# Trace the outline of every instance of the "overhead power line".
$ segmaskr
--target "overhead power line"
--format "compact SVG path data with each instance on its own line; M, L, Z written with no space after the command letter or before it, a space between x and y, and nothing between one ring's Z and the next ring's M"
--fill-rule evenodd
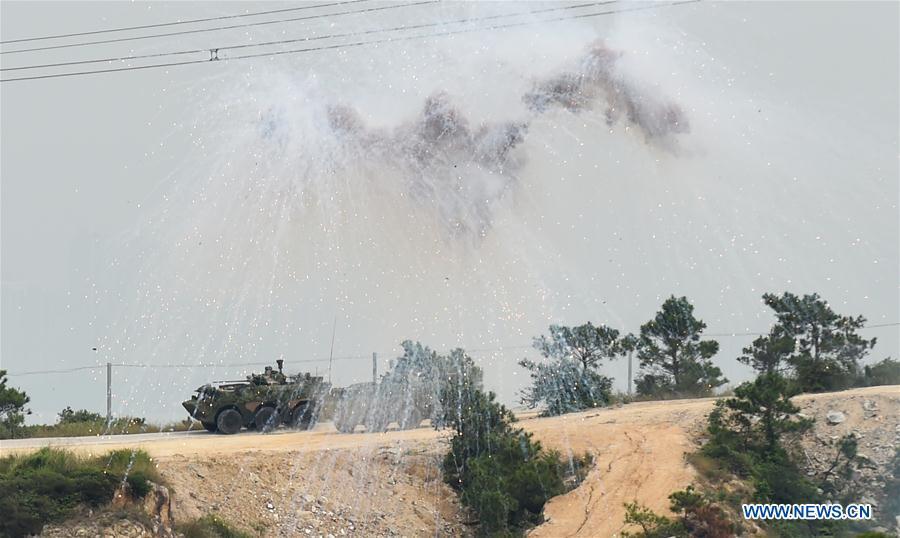
M78 37L108 33L146 29L224 20L297 11L370 1L371 0L346 0L344 1L313 5L247 13L211 17L132 26L59 34L21 38L0 41L0 44L6 44L73 37Z
M95 70L60 73L3 79L0 82L9 82L89 75L137 70L172 67L213 62L269 57L292 54L349 48L446 36L483 31L490 31L509 28L605 16L620 13L657 9L664 7L675 6L696 3L701 0L685 0L662 4L658 3L642 5L628 8L590 13L565 16L535 21L528 21L493 25L484 27L460 29L434 33L395 37L298 49L293 49L226 57L215 56L205 60L193 60ZM211 48L209 52L217 52L218 48Z
M100 44L106 44L155 38L202 33L225 30L285 23L346 15L368 13L436 3L440 0L422 0L415 2L383 6L383 5L359 9L273 20L214 27L144 35L89 41L70 44L51 45L0 52L4 55L78 47Z
M876 324L861 327L865 329L874 328L888 327L895 326L900 326L900 322L894 322L890 323Z
M109 363L113 367L136 368L163 369L198 368L228 368L272 365L271 360L261 362L223 363L191 363L171 364L125 363ZM65 369L56 369L9 373L7 375L16 377L20 376L70 373L87 370L101 370L107 367L105 363L98 365L83 366ZM351 360L364 359L371 360L371 356L340 356L342 357L291 360L292 363L309 363L326 362L330 360Z
M14 71L89 64L94 63L103 63L202 53L278 45L338 38L352 37L397 31L421 29L448 25L518 17L557 11L578 9L615 3L617 0L603 1L509 13L498 14L480 17L471 17L438 22L399 26L343 33L339 33L316 36L216 47L212 49L208 48L104 58L22 66L0 68L0 71Z
M90 370L99 370L107 367L104 365L97 365L93 366L83 366L65 369L58 369L35 371L16 373L7 372L7 376L21 376L45 374L72 373L79 371Z
M215 368L261 366L271 365L271 361L263 361L261 362L222 363L177 363L161 364L139 363L110 363L115 367L161 369L184 368ZM86 370L101 370L106 368L106 364L81 366L65 369L60 369L7 373L10 376L21 376L66 373L71 373ZM327 362L331 360L371 360L371 355L350 355L330 358L326 357L320 358L291 360L290 363L308 363ZM496 352L509 350L530 349L533 345L512 345L487 348L462 348L467 352ZM769 333L757 332L732 332L730 333L704 333L703 336L712 337L763 336ZM863 326L858 329L870 329L900 326L900 322L890 322Z

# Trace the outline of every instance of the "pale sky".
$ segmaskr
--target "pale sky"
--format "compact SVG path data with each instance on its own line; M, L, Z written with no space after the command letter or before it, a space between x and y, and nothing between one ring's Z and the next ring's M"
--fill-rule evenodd
M373 350L386 362L402 339L418 339L439 349L465 346L485 369L485 384L511 404L526 378L515 363L548 324L602 323L635 332L669 294L688 295L712 334L767 331L773 319L759 299L764 292L820 293L842 314L866 316L871 324L900 322L900 220L898 2L704 3L512 29L256 59L2 84L2 341L0 363L13 374L115 362L156 366L264 362L284 356L289 370L327 370L328 362L296 362L327 357L336 320L335 357L332 378L339 386L368 378ZM621 123L607 127L603 106L577 115L558 110L529 120L527 138L515 151L517 178L491 208L491 227L481 240L446 234L433 214L448 210L440 195L416 199L399 170L320 141L317 110L345 104L372 128L401 129L416 117L428 96L443 91L473 123L519 121L528 116L520 98L537 80L565 70L598 38L622 54L622 66L646 92L680 103L692 125L672 149L655 146ZM4 67L192 49L302 37L538 9L549 3L447 3L215 32L0 56ZM2 40L276 9L297 4L236 2L220 3L2 2ZM186 367L116 369L114 412L167 420L183 419L178 403L205 381L243 375L249 368L221 367L213 371ZM96 371L10 377L31 396L32 422L48 422L66 405L105 412L105 372ZM750 375L734 358L753 336L723 336L716 361L734 383ZM900 356L900 330L890 327L865 331L879 340L870 360ZM625 387L625 363L606 366L620 390ZM64 43L107 38L108 34L51 42ZM489 181L480 171L464 170L476 181ZM3 71L4 80L29 71ZM272 123L282 139L264 131Z

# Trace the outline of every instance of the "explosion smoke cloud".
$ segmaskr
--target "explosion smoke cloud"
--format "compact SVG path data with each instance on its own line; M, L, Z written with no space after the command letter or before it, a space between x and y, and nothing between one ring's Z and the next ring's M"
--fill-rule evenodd
M391 128L375 128L367 125L357 110L344 105L328 104L324 107L327 141L317 140L309 143L326 145L341 156L330 159L341 173L364 166L382 175L401 177L402 191L421 208L436 215L443 229L452 237L481 238L490 230L495 207L515 185L526 156L515 151L526 139L533 120L539 115L560 108L576 114L590 112L600 101L606 104L605 122L610 126L622 120L640 130L648 144L672 149L675 135L688 132L689 125L680 105L658 94L618 69L623 53L609 49L601 44L592 46L576 63L576 69L536 81L533 90L520 97L531 113L529 117L512 121L488 122L468 116L447 93L440 91L428 96L416 118ZM264 132L269 139L278 139L272 134L281 130L290 119L280 113L264 118ZM386 181L385 177L369 177L369 181Z
M597 44L579 62L576 69L537 83L534 90L525 96L524 100L533 111L542 112L555 104L576 113L591 109L598 100L604 97L607 104L606 123L610 126L623 119L640 129L648 141L668 142L673 135L689 132L689 124L680 106L675 102L650 92L617 68L623 53L609 49L601 44Z

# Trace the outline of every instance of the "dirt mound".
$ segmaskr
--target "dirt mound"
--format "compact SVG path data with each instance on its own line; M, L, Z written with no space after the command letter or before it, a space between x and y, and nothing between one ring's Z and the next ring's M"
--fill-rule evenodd
M618 536L624 529L624 502L637 501L660 513L668 513L668 495L690 484L696 474L684 457L697 448L697 438L705 426L705 418L714 406L715 398L664 402L650 402L631 404L624 407L529 421L525 425L544 445L562 450L589 451L595 455L595 468L581 486L565 495L552 499L544 509L548 521L533 531L529 536L590 538L602 536ZM863 479L874 491L883 486L887 464L900 442L900 386L865 388L833 393L801 395L794 399L804 414L815 420L815 427L803 442L811 461L810 474L835 456L834 442L843 435L853 432L860 440L860 450L873 464L863 471ZM839 424L830 424L827 416L830 411L841 411L845 419ZM878 497L873 492L870 499L859 499L877 506Z
M435 443L398 444L394 443L357 448L314 451L245 452L231 455L220 454L211 457L171 456L160 461L160 470L178 494L173 509L175 520L188 520L211 512L255 535L335 537L344 536L461 536L467 534L454 493L442 482L438 465L440 454Z

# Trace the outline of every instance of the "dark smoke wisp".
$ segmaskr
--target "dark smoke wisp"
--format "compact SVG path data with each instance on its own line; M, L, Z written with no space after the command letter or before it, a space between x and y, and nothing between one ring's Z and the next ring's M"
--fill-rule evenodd
M622 53L597 44L580 61L576 69L536 83L534 89L523 97L530 110L540 113L555 105L576 113L590 110L603 97L606 102L606 122L610 126L623 119L640 129L648 142L663 141L677 134L689 132L689 124L680 106L675 102L649 92L622 72L618 67Z
M623 121L641 130L646 143L671 150L676 134L688 132L689 124L678 104L654 93L618 68L623 54L595 44L577 63L574 69L538 81L522 98L532 114L531 118L519 121L491 122L477 121L465 115L444 91L430 95L415 118L394 128L374 128L367 125L355 109L341 105L331 105L326 108L328 148L339 148L340 158L332 159L339 168L357 169L360 162L378 175L400 178L406 195L420 207L437 217L451 237L483 238L491 228L495 207L515 185L525 157L514 150L525 141L532 120L538 115L560 108L573 113L587 113L600 103L606 104L605 120L610 125ZM267 118L264 128L268 135L278 131L278 120ZM370 177L369 181L382 181L384 177Z

